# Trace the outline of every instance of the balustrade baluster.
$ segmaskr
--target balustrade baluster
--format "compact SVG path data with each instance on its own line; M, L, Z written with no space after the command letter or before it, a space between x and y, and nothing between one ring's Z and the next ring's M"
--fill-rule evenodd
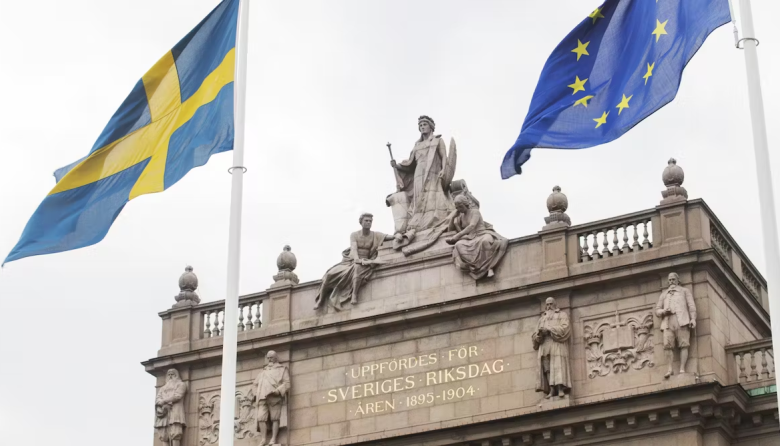
M649 237L648 228L649 220L648 220L643 223L643 236L642 249L646 249L650 248L650 244Z
M210 320L211 313L210 312L206 312L204 313L203 314L203 319L204 327L203 334L204 338L208 338L211 337Z
M737 360L739 370L740 370L738 378L739 383L740 382L747 381L747 376L745 372L745 353L740 354L738 352L735 356Z
M625 253L631 252L630 251L628 234L627 229L628 227L625 223L622 227L623 231L623 241L622 252Z
M615 256L619 254L620 250L618 246L618 231L619 227L615 226L613 230L613 240L612 255Z
M598 231L593 230L595 231L592 232L593 238L593 246L592 259L595 260L600 258L600 255L598 247Z
M245 326L243 322L244 318L244 312L245 306L240 304L239 303L238 312L238 322L237 329L239 332L245 330Z
M612 254L609 248L609 238L608 236L609 228L606 228L603 232L603 236L602 243L603 245L601 253L604 258L608 257Z
M641 248L638 241L639 237L638 230L638 224L636 223L631 223L631 224L633 231L633 238L632 251L637 251Z
M581 253L581 261L584 262L588 260L590 260L590 256L588 252L587 239L587 234L583 235L582 234Z
M759 380L758 379L758 373L756 369L757 368L756 359L756 350L752 350L750 351L751 359L750 365L751 369L750 376L751 381Z
M257 302L255 306L256 310L255 311L255 319L253 328L257 329L261 327L261 308L262 302Z
M769 377L768 362L766 358L767 352L765 348L762 348L761 351L762 356L761 367L762 365L761 374L763 379L768 379Z

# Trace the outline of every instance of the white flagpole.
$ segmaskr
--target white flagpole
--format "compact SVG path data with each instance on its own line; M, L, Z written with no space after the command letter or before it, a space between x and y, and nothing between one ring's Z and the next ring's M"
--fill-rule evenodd
M747 75L750 110L752 121L753 141L755 153L763 238L766 264L766 276L769 294L769 307L775 352L780 344L780 288L780 250L778 242L778 231L774 197L763 103L756 47L759 43L755 38L751 4L750 0L740 0L740 17L742 21L743 38L737 41L737 46L741 41L744 47ZM780 406L780 394L778 394L778 403Z
M248 38L249 0L239 0L236 42L236 54L234 80L234 132L233 167L229 170L232 176L232 184L229 231L227 270L227 283L225 300L222 362L220 402L220 417L219 446L233 446L234 442L233 422L235 414L235 397L237 350L238 292L240 265L240 250L243 184L243 174L246 170L243 166L245 126L245 104Z

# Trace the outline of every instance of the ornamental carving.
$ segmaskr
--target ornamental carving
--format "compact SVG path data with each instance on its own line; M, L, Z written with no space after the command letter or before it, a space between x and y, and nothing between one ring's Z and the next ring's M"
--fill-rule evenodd
M208 444L215 444L219 438L219 403L220 397L218 393L209 397L200 396L198 409L199 419L199 444L202 446Z
M199 399L198 413L199 415L199 432L198 437L200 446L212 444L217 444L219 439L220 423L219 417L220 413L220 394L213 394L201 395ZM238 405L238 411L234 419L234 431L236 439L244 439L253 438L258 435L255 420L256 407L253 403L254 396L251 387L244 390L238 389L235 394Z
M613 320L598 320L587 323L584 327L584 335L588 376L592 379L598 376L606 376L612 373L626 372L630 369L639 370L645 367L654 367L653 354L652 330L654 322L652 313L636 314L630 316L621 321L620 315L616 310Z

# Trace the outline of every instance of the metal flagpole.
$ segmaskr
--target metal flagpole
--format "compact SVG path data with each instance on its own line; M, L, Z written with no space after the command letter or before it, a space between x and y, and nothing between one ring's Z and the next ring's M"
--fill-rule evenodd
M240 247L242 208L243 176L246 170L243 165L245 126L245 103L248 36L249 0L239 0L234 81L234 131L233 166L229 170L232 176L232 185L229 230L226 294L225 298L221 388L220 397L220 412L221 428L219 432L219 446L233 446L234 442L233 422L235 414L235 397L237 350L238 292L240 265Z
M751 4L750 0L740 0L740 17L742 21L744 37L736 42L737 47L744 49L745 55L750 110L752 121L753 140L755 153L763 238L766 264L766 277L768 285L769 298L769 307L775 352L780 343L775 335L780 336L780 248L778 242L778 231L769 156L764 110L756 48L760 42L755 38ZM778 394L778 403L780 406L780 394Z

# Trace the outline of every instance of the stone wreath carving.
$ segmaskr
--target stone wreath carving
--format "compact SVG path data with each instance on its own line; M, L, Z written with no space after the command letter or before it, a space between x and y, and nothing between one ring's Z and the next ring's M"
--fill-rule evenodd
M648 312L644 315L634 315L621 322L619 314L616 310L614 322L603 320L591 322L584 326L584 335L588 375L591 379L601 376L626 372L630 369L639 370L645 367L654 367L653 353L652 330L654 323L652 314Z

